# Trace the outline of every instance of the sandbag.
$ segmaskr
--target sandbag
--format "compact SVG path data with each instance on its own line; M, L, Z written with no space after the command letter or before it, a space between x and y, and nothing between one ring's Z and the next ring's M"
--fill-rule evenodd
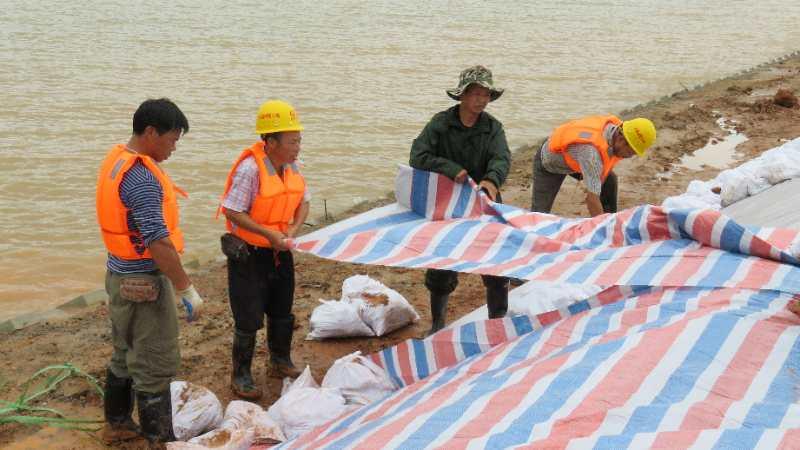
M263 444L273 444L285 441L286 438L279 425L262 407L257 404L240 400L234 400L229 403L225 412L225 417L220 428L231 430L248 430L252 431L252 443L256 445Z
M166 446L167 450L248 450L253 444L253 429L242 429L232 430L221 428L209 432L194 438L187 442L181 442L179 441L167 443Z
M726 176L721 184L721 203L722 207L726 207L743 199L749 196L751 191L755 192L759 181L752 174L741 172L739 173L731 173ZM765 180L760 180L764 185L769 186Z
M386 288L386 298L385 303L379 302L372 302L363 298L353 301L358 307L358 313L361 318L373 331L376 336L382 336L419 320L419 316L410 303L398 293L392 289Z
M774 185L790 179L800 177L800 168L785 163L781 161L775 161L761 167L761 175L770 185Z
M204 450L208 449L241 450L249 449L253 445L271 445L286 441L285 436L279 426L265 410L255 403L238 400L234 400L229 403L225 411L224 418L219 428L191 439L187 442L179 442L167 444L169 449L180 450Z
M172 404L173 429L176 440L185 441L201 434L211 429L217 428L223 419L222 405L213 392L201 386L183 381L174 381L169 384Z
M281 396L268 410L269 415L279 424L287 439L292 439L314 428L338 417L348 411L345 400L338 389L326 388L300 387L289 389L286 394Z
M310 370L310 366L306 365L300 376L293 380L289 377L284 378L282 386L281 395L282 396L292 389L303 388L301 387L319 388L320 386L313 377Z
M662 202L662 206L669 208L708 208L717 209L728 206L749 196L753 196L776 184L786 180L800 177L800 140L796 139L762 153L756 158L747 161L737 167L722 171L712 180L705 182L695 180L690 183L685 193L678 196L669 197ZM718 189L719 195L713 194L711 189Z
M375 334L370 327L365 324L359 315L357 306L349 302L341 301L332 301L320 300L321 304L314 309L309 320L310 331L307 336L309 340L340 337L374 336Z
M376 336L381 336L419 320L419 316L410 303L396 291L365 275L358 275L347 278L343 283L342 294L342 301L350 302L357 306L358 313L364 323L370 327Z
M342 300L352 300L359 299L365 293L373 293L380 294L387 287L380 282L371 278L366 275L354 275L344 280L342 287Z
M397 389L394 384L383 369L357 351L336 360L328 370L322 382L322 388L338 388L349 405L366 405L381 399Z

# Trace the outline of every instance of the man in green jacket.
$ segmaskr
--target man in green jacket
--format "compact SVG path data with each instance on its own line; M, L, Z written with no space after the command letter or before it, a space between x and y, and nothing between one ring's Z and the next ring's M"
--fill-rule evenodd
M503 90L494 87L491 71L483 66L472 66L461 72L458 87L446 91L449 96L460 103L446 110L435 114L412 144L409 164L415 168L445 175L457 182L465 182L468 177L472 178L491 199L497 202L502 202L499 190L508 175L511 158L502 123L485 111L486 106L503 95ZM458 283L457 272L445 270L430 269L426 272L425 283L430 293L432 321L431 334L444 327L449 294L454 291ZM487 294L488 318L505 317L508 301L508 278L482 275Z

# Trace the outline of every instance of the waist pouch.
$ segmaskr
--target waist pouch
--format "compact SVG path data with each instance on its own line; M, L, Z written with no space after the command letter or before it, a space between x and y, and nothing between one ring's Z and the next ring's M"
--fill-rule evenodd
M249 253L248 245L245 241L231 233L225 233L220 238L222 251L225 256L234 261L241 262L245 261L249 257Z
M126 276L121 279L120 284L120 297L124 300L134 302L152 302L158 300L160 293L160 282L157 277L149 276Z

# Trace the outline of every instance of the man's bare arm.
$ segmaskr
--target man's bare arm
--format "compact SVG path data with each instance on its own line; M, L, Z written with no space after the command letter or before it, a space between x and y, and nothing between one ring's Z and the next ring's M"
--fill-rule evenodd
M191 282L181 263L180 257L169 237L166 237L155 241L150 244L149 249L153 260L157 266L171 281L176 290L180 291L189 287Z
M603 214L603 208L599 196L591 192L587 192L585 201L591 217L594 217Z

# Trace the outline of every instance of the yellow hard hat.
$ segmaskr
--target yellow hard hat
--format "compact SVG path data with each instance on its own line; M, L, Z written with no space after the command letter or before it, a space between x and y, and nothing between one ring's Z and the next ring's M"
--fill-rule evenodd
M634 151L640 156L644 156L646 151L654 142L656 138L656 130L653 122L645 118L637 118L623 121L622 128L623 134L627 142Z
M260 135L288 131L302 131L303 128L293 107L284 101L276 100L265 101L260 107L256 119L255 132Z

